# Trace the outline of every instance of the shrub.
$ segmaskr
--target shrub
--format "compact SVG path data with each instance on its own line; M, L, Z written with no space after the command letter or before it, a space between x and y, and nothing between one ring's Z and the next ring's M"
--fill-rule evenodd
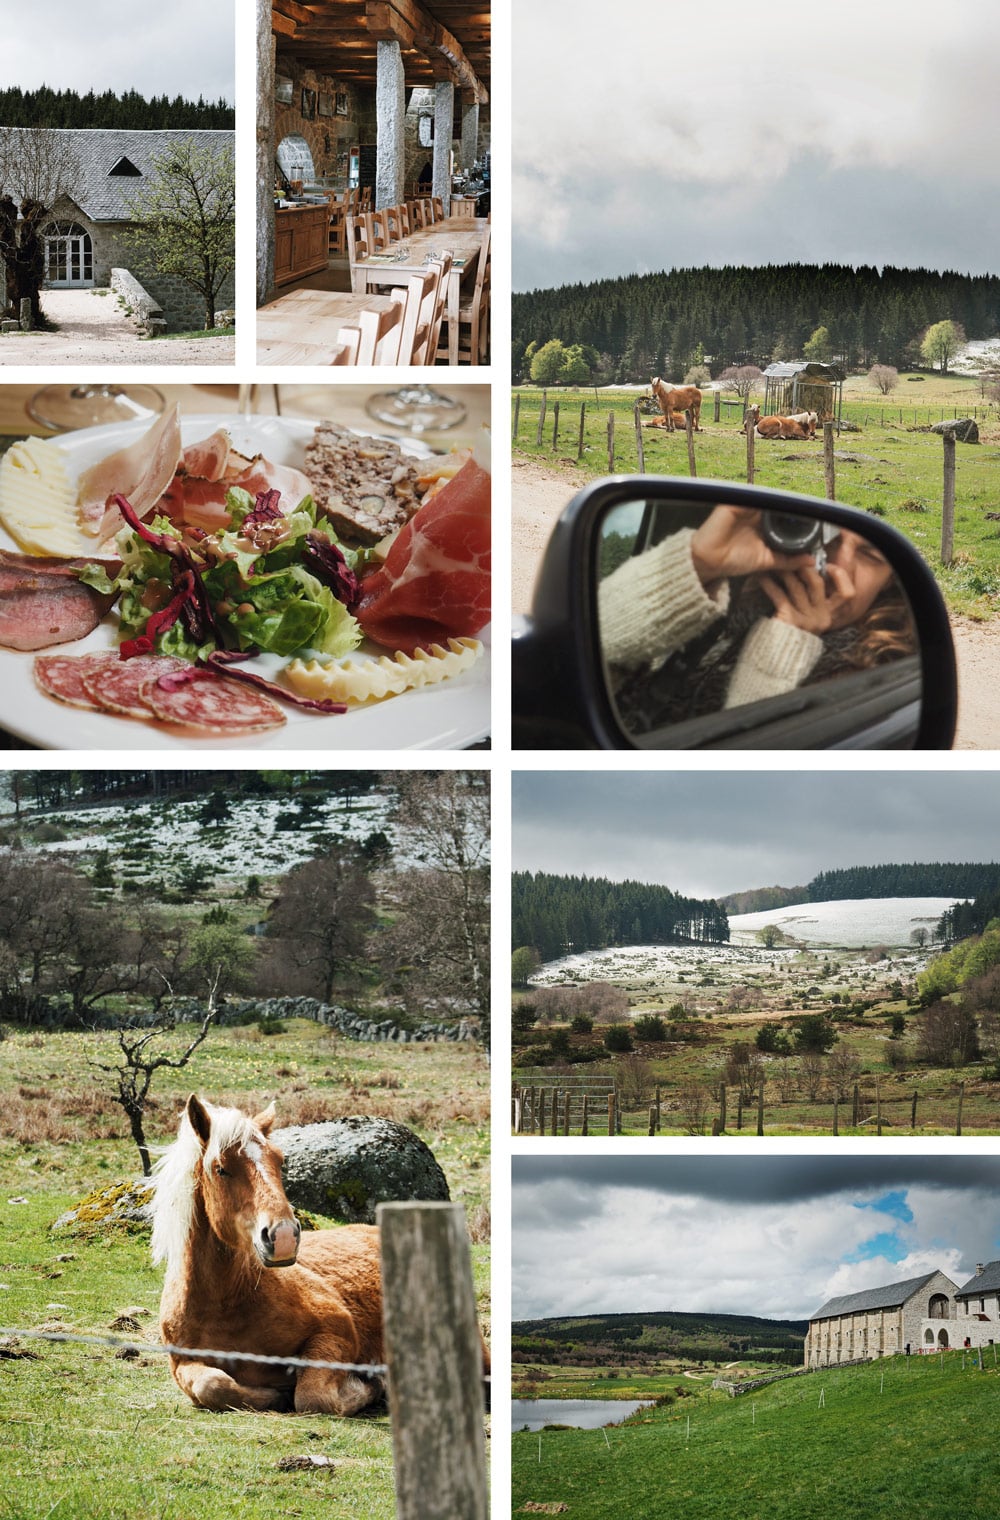
M633 1049L633 1042L631 1033L628 1026L620 1024L611 1024L605 1032L604 1041L605 1048L610 1052L616 1053L629 1052Z
M651 1042L663 1042L666 1037L666 1026L663 1018L658 1015L652 1014L638 1017L632 1022L636 1034L639 1038Z
M68 837L62 828L52 822L43 822L35 830L34 835L36 843L55 843L65 841Z
M589 1015L583 1014L579 1014L573 1017L570 1028L573 1034L588 1034L592 1032L594 1021Z
M567 1056L570 1052L570 1039L569 1032L564 1029L559 1029L552 1032L549 1043L552 1051L558 1056Z

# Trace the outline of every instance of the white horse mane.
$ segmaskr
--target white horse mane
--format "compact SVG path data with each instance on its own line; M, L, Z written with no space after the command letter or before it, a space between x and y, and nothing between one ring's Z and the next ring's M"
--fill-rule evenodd
M168 1274L180 1265L192 1227L195 1192L195 1168L202 1155L202 1144L185 1111L182 1115L177 1139L154 1166L152 1176L154 1195L147 1211L152 1222L152 1258L155 1265L165 1260ZM266 1144L264 1137L249 1116L234 1108L218 1107L202 1101L211 1121L210 1139L203 1156L207 1164L213 1162L225 1151L235 1146L242 1148L252 1143L262 1146Z

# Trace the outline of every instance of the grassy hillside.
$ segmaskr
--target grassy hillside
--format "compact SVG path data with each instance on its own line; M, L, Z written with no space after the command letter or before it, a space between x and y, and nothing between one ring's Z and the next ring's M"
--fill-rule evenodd
M626 1425L604 1431L553 1430L514 1435L512 1463L513 1515L530 1503L564 1503L572 1520L734 1520L888 1520L889 1516L923 1520L994 1520L1000 1464L994 1433L1000 1378L991 1347L983 1372L959 1352L933 1357L894 1358L862 1367L819 1372L782 1382L736 1400L706 1391L678 1406L642 1411Z

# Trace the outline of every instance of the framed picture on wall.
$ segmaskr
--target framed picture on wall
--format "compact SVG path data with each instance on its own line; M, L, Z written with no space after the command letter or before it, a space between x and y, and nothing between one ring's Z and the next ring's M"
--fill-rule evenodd
M346 91L337 91L335 101L335 114L338 116L347 116L349 111L348 95Z
M319 93L317 105L318 113L319 117L332 117L334 113L333 96L330 94Z
M291 78L275 75L275 99L277 103L286 104L293 104L293 82Z
M311 120L315 119L316 109L316 91L303 88L301 95L301 113L304 119Z

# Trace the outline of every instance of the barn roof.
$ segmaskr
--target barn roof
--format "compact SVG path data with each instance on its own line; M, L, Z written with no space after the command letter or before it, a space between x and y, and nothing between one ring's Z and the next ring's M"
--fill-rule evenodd
M955 1297L961 1299L981 1296L985 1293L992 1293L1000 1291L1000 1260L989 1263L962 1287L956 1291Z
M845 372L839 366L813 361L797 361L772 362L763 372L764 377L779 379L791 379L802 376L832 382L843 382L846 378Z
M234 147L235 135L232 131L212 129L52 129L54 136L67 140L79 164L79 173L68 191L69 197L91 221L126 221L130 219L132 197L153 172L154 161L172 143L193 140L198 146L221 150Z
M810 1317L812 1321L836 1317L846 1314L860 1313L900 1306L929 1283L938 1273L934 1271L919 1277L831 1299Z

